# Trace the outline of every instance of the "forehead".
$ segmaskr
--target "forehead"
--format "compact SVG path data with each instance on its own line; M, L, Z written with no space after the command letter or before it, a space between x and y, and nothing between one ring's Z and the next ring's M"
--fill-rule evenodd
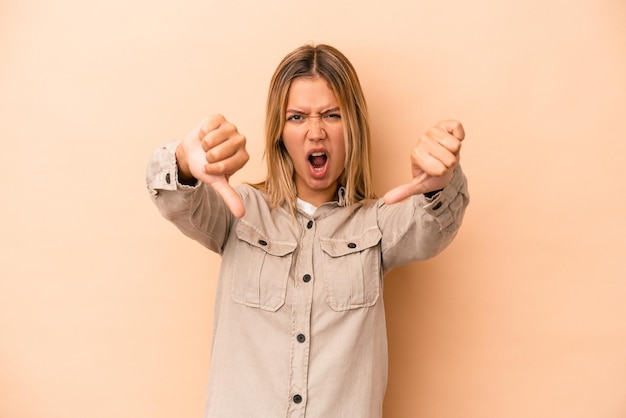
M309 109L315 109L327 107L335 107L339 104L337 98L327 81L320 77L298 77L292 81L288 94L287 101L287 108L293 107Z

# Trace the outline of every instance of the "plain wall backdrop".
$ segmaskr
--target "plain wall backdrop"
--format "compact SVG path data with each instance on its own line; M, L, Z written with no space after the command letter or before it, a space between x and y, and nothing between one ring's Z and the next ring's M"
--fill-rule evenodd
M219 258L185 237L158 215L145 190L144 171L150 152L161 143L183 135L207 114L222 113L247 136L251 161L231 182L258 181L266 174L262 157L265 98L270 77L282 56L303 43L329 43L341 49L356 66L369 103L374 139L373 162L377 194L410 180L409 152L421 132L442 118L461 119L467 131L461 162L469 179L472 202L454 245L432 260L397 269L386 278L385 291L390 350L390 376L385 405L385 418L622 418L626 416L626 185L623 165L626 152L626 4L623 0L425 1L291 1L3 0L0 9L0 225L0 418L140 418L201 417L208 371L214 294Z

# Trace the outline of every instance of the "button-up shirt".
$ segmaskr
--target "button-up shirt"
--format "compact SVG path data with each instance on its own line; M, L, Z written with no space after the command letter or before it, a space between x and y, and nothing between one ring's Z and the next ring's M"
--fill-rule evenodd
M248 185L236 186L247 211L242 219L235 218L212 187L202 183L187 187L179 183L175 154L176 142L170 142L155 151L148 165L147 184L153 200L162 214L188 236L222 256L216 296L210 373L205 418L258 418L296 417L319 418L380 418L387 379L387 336L382 292L384 275L393 267L434 256L449 244L457 232L469 199L464 175L458 166L450 184L431 199L418 195L391 206L380 200L368 200L345 206L341 187L336 200L322 205L311 214L299 209L294 218L286 206L271 210L263 193Z

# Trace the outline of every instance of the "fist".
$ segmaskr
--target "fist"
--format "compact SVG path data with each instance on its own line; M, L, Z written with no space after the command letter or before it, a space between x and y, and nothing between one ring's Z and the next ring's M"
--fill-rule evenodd
M384 199L387 204L397 203L413 195L425 193L445 188L451 181L455 167L459 164L461 145L465 137L464 128L460 122L452 120L445 120L428 129L418 140L416 145L412 151L410 158L413 178L411 182L397 187L386 193Z
M247 163L249 156L245 148L246 138L238 132L236 126L227 121L222 115L215 115L205 119L182 139L176 151L176 156L179 168L179 174L181 181L190 180L194 178L212 186L221 196L235 217L242 217L245 212L242 200L228 182L228 178Z

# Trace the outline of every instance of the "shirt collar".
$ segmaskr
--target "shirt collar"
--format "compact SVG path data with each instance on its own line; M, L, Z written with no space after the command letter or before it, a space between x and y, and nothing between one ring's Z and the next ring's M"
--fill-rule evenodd
M304 201L297 197L296 198L296 202L299 209L306 213L310 216L314 213L317 207L308 202ZM335 203L337 206L342 207L346 206L346 200L345 196L346 194L346 190L344 186L339 186L337 192L337 200L328 202L323 205L330 203Z

